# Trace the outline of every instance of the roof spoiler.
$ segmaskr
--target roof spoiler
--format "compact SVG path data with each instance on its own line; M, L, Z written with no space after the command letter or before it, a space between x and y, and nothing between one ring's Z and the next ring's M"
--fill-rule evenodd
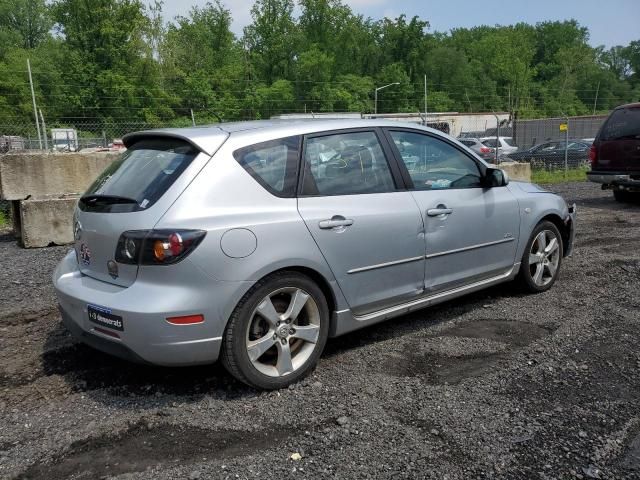
M187 142L199 151L211 156L225 141L229 134L218 128L214 127L213 129L195 129L191 128L181 129L150 130L146 131L133 132L125 135L122 139L125 147L129 148L134 144L144 139L153 138L169 138L178 139Z

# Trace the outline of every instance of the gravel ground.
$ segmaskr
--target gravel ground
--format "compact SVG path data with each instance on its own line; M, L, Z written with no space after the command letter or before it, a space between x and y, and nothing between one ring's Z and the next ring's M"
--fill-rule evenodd
M75 478L163 479L248 478L423 478L446 479L491 478L517 479L598 478L640 478L640 205L620 205L594 184L574 183L550 187L578 205L579 224L575 255L564 263L560 279L548 293L526 296L505 285L412 314L330 341L316 371L303 382L281 392L257 393L233 381L219 366L173 369L137 366L100 354L74 342L60 325L49 280L50 272L67 248L21 250L5 236L0 242L0 288L0 478Z

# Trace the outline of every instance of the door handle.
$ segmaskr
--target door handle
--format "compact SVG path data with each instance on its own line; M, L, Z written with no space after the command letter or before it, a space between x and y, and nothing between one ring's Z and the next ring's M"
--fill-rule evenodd
M340 215L335 215L330 219L319 221L318 225L320 229L331 229L339 227L345 227L350 226L355 222L351 219L347 219Z
M427 215L430 216L435 217L433 216L447 215L451 214L454 210L450 208L448 208L444 205L439 205L435 208L429 209L427 211Z

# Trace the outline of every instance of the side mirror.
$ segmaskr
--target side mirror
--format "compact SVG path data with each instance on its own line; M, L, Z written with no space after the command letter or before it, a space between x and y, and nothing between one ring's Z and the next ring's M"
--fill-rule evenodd
M496 168L487 168L484 176L483 181L485 188L499 187L508 185L509 181L508 174L504 170Z

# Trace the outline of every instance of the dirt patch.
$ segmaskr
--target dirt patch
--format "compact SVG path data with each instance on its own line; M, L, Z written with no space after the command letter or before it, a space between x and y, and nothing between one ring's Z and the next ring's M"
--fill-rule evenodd
M142 471L150 468L206 459L222 459L250 455L259 451L271 448L281 443L291 435L291 431L284 428L276 428L251 432L241 432L230 430L209 430L197 427L162 424L153 427L144 422L139 422L118 436L103 436L73 443L66 454L58 457L50 464L35 464L16 478L21 480L32 479L63 480L70 478L98 478Z
M422 353L417 342L401 359L393 358L383 364L385 372L397 376L425 376L431 384L456 384L465 379L480 376L495 368L495 363L506 357L510 350L524 347L548 334L553 331L553 327L543 327L524 322L487 319L483 319L457 325L443 332L440 336L431 338L439 338L443 340L450 337L456 337L480 339L507 344L507 349L495 349L484 352L474 351L468 354L462 353L457 349L450 352L443 351Z

